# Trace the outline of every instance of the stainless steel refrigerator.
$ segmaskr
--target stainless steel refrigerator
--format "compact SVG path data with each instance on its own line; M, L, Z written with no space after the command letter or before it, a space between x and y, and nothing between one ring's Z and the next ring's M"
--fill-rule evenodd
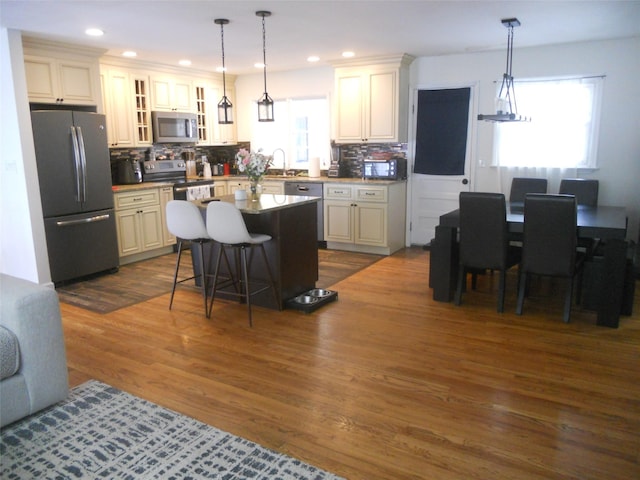
M108 270L115 271L119 265L116 228L105 117L101 114L66 110L34 110L31 114L39 183L52 281L58 283Z

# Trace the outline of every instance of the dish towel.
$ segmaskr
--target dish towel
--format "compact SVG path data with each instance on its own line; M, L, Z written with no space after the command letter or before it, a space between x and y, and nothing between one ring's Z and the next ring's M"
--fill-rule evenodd
M187 188L187 200L192 201L201 199L210 198L211 197L210 192L210 186L191 186Z

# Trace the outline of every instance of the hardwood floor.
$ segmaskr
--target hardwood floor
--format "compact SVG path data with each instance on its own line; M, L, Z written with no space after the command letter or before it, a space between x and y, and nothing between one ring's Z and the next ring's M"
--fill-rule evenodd
M256 307L253 315L254 327L249 329L244 305L217 300L211 320L204 318L199 293L180 290L169 312L167 294L104 316L62 303L63 318L71 385L93 378L351 479L640 479L640 303L636 294L633 317L622 317L618 330L595 326L595 313L575 308L570 325L562 323L562 293L550 282L534 282L523 316L515 315L515 271L509 274L504 315L494 311L498 276L479 277L478 290L465 293L462 307L432 301L428 282L429 252L412 247L382 260L331 287L339 292L339 300L309 314L288 310L277 312Z

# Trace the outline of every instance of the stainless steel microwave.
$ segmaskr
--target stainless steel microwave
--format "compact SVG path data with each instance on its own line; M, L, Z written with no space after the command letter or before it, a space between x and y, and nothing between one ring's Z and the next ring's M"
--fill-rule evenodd
M198 138L197 119L196 114L180 112L152 111L152 124L154 143L193 143L197 142Z
M407 171L405 159L392 159L384 160L364 159L363 168L363 178L370 179L384 179L391 180L406 179Z

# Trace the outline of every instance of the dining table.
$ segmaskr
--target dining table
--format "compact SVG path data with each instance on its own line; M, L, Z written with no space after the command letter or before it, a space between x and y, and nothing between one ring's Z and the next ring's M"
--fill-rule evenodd
M596 307L597 313L597 325L615 328L619 327L624 286L628 244L626 240L627 228L627 215L625 206L598 206L594 207L577 206L577 237L599 239L603 246L601 290ZM454 295L458 271L458 232L460 220L459 208L440 216L438 225L435 230L435 237L430 246L430 268L429 285L433 291L434 301L451 302ZM522 233L524 229L524 204L521 202L507 203L507 221L509 233Z

